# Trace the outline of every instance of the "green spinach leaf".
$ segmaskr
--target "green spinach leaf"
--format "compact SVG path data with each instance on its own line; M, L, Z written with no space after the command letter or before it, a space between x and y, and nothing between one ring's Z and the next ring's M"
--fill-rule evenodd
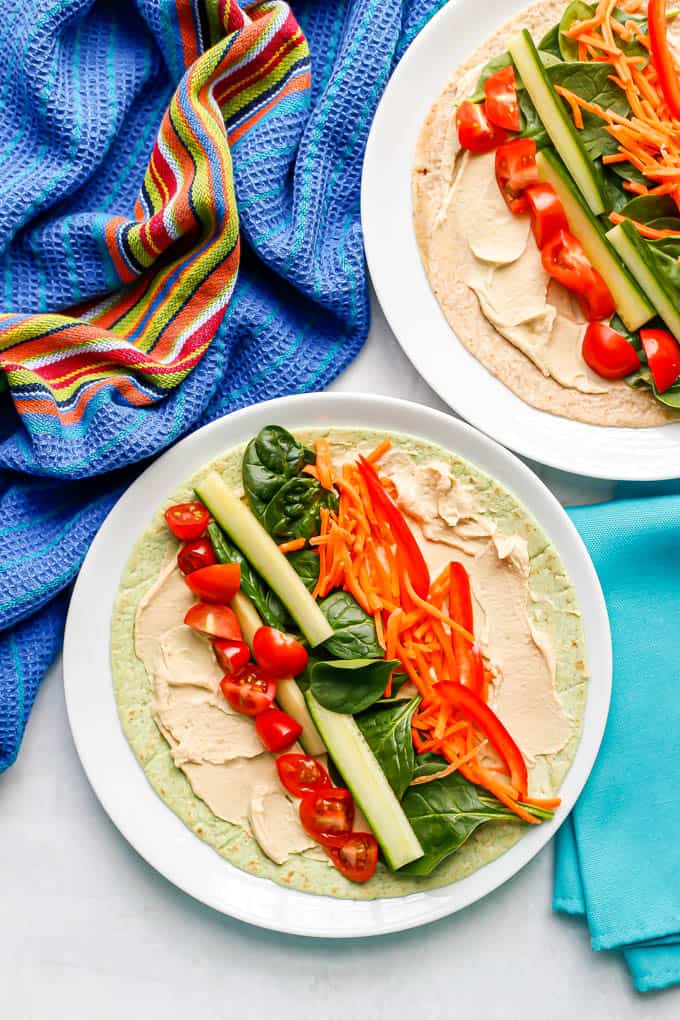
M481 72L473 94L470 98L473 103L482 102L485 98L484 83L492 74L512 64L510 53L504 52L490 59ZM543 67L549 67L561 61L558 53L540 50L539 54ZM515 67L515 82L518 90L525 90L524 84L519 73Z
M574 93L586 101L596 103L604 109L610 109L622 116L629 116L630 108L624 93L608 78L615 73L612 65L605 63L586 63L575 61L552 65L546 71L547 76L552 85L560 85ZM618 141L606 131L606 122L596 115L584 110L583 114L584 128L578 132L591 160L618 151Z
M369 708L382 696L391 671L401 665L398 660L392 660L360 658L353 660L336 660L315 662L309 671L311 691L319 703L329 710L343 714L354 714Z
M283 630L287 629L291 621L286 608L276 594L272 591L239 550L229 539L216 522L210 522L208 529L218 563L239 563L241 571L241 589L251 600L265 624Z
M282 542L301 537L308 538L317 533L320 526L320 511L322 507L337 508L337 494L322 487L316 479L303 473L303 469L314 455L281 426L266 426L249 442L244 455L242 469L243 483L250 507L263 525L276 541Z
M329 653L337 658L350 659L379 659L383 657L384 652L377 640L374 621L372 617L364 611L351 594L343 591L336 591L318 604L334 631L333 636L324 642L324 647Z
M319 554L312 549L302 549L291 553L287 554L287 559L310 592L314 590L318 579L319 571Z
M641 195L629 200L621 211L626 216L643 223L648 224L655 220L663 218L673 218L678 216L678 207L670 196Z
M355 720L376 758L396 796L401 799L413 777L415 758L411 730L411 721L414 713L420 702L420 697L386 703L384 707L377 705L357 716Z
M539 53L546 53L551 55L557 60L561 60L562 56L559 44L559 25L554 25L544 36L538 44Z
M424 857L403 867L399 873L427 876L446 858L458 850L480 825L493 821L513 821L519 824L524 824L495 798L482 788L470 783L457 771L450 775L423 785L409 786L402 800L402 806L424 850ZM425 755L417 757L414 776L430 775L443 769L447 764L444 759L434 755ZM536 808L526 808L540 819L552 817L552 813Z
M587 20L593 16L595 7L580 0L573 0L564 11L558 27L558 42L560 54L564 61L576 61L578 57L578 44L576 40L569 37L565 34L576 22Z

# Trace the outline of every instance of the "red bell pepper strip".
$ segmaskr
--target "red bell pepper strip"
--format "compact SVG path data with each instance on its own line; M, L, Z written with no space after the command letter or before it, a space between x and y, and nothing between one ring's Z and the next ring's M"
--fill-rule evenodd
M649 0L647 11L648 30L652 60L658 76L660 86L673 118L680 120L680 83L677 75L673 58L667 40L667 25L666 0Z
M465 717L472 721L483 733L506 766L515 795L521 799L528 793L528 780L526 764L519 748L501 721L473 690L458 682L445 682L437 684L437 691L455 705Z
M486 701L486 684L482 657L476 645L471 645L468 639L458 631L452 629L451 638L460 682L475 692L482 700ZM473 634L473 611L469 578L466 570L461 563L452 562L450 566L449 607L451 618L469 632Z
M413 589L420 598L427 599L430 587L430 578L427 564L414 536L397 505L384 488L373 465L360 455L357 462L358 469L367 486L370 495L388 524L397 545L398 557L411 582Z

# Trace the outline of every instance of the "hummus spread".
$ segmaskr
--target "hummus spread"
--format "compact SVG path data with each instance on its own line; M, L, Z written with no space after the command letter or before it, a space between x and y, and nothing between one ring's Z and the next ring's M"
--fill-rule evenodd
M135 620L135 650L152 681L152 717L169 746L174 764L185 773L194 792L217 817L249 830L270 860L282 865L292 854L309 853L318 858L319 848L300 826L297 801L289 797L279 782L274 756L264 750L250 718L234 711L218 689L222 674L209 642L181 622L195 599L177 566L175 551L138 605ZM529 558L526 540L521 535L497 535L495 524L480 512L478 494L454 477L447 463L434 459L419 465L406 453L393 449L381 460L380 471L394 482L401 508L407 514L434 578L452 559L463 563L470 574L474 601L475 628L485 660L493 676L491 704L516 740L530 766L538 755L552 755L566 746L574 726L555 694L555 656L549 636L537 631L528 614L533 595L529 592ZM337 447L333 450L336 467L356 455L357 450ZM358 811L355 828L367 825Z

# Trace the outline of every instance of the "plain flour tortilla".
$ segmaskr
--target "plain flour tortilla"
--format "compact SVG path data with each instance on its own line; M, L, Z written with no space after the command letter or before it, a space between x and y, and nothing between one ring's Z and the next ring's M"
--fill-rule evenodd
M112 618L111 653L113 684L122 728L151 786L177 816L196 834L233 865L252 874L298 890L343 898L368 899L405 895L458 881L502 854L522 837L526 827L511 822L485 824L428 878L397 876L380 864L374 877L364 885L351 883L325 861L297 853L281 866L267 858L247 829L219 819L193 791L185 774L174 765L169 746L152 719L152 682L134 649L134 621L139 602L155 581L162 567L178 548L163 519L163 507L156 512L124 568ZM556 666L555 689L559 702L572 723L568 742L558 754L537 756L533 767L542 788L554 795L572 763L580 738L588 682L581 620L575 593L556 551L526 511L507 490L454 454L414 437L390 435L394 446L418 462L440 460L450 466L452 476L476 492L480 512L496 526L498 536L517 535L526 538L530 560L530 620L546 635L555 651ZM211 470L218 470L232 489L241 487L242 446L209 463L174 492L166 506L194 499L193 486ZM309 444L319 435L330 436L333 447L368 453L385 437L384 433L338 429L294 432L299 439Z
M449 213L438 226L437 218L453 178L456 149L455 110L460 100L474 91L477 78L476 69L504 51L510 38L526 27L536 41L558 22L567 4L567 0L548 0L534 4L508 21L460 66L429 112L419 136L413 173L413 215L417 242L431 287L449 323L464 346L495 376L528 404L553 414L597 425L627 427L651 427L678 420L678 414L656 401L650 392L631 388L625 382L607 383L607 393L589 394L564 387L540 371L528 357L497 332L481 311L477 297L463 280L473 260L464 239L456 230L455 217Z

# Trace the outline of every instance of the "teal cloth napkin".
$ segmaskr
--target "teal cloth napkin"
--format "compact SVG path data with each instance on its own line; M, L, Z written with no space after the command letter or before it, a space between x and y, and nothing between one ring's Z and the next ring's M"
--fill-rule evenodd
M637 991L655 990L680 982L680 494L656 495L633 499L630 487L622 487L618 494L628 497L595 506L571 508L569 513L589 549L605 595L612 629L614 668L611 709L600 753L582 796L557 836L553 909L585 916L594 950L621 950ZM678 492L678 482L668 487Z

